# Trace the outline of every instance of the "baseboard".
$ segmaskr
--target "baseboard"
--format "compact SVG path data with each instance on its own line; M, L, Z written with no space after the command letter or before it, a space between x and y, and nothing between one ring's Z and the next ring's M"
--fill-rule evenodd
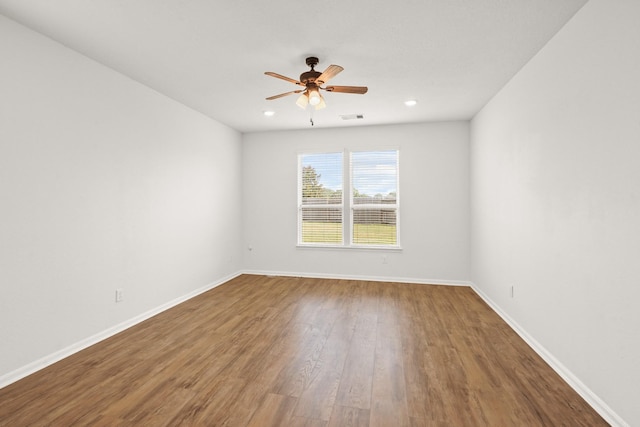
M596 411L610 424L615 427L629 427L629 425L618 415L600 398L583 383L566 367L543 346L528 333L514 320L485 294L475 283L471 282L470 286L532 349L559 375Z
M214 288L242 274L241 271L227 276L159 306L87 338L15 370L4 375L0 376L0 388L4 387L78 352L127 329L196 296Z
M370 276L358 275L329 274L325 273L293 272L254 270L244 270L244 274L271 276L314 278L348 280L357 280L381 282L406 283L419 284L441 285L450 286L471 286L471 282L460 280L426 279L403 277Z

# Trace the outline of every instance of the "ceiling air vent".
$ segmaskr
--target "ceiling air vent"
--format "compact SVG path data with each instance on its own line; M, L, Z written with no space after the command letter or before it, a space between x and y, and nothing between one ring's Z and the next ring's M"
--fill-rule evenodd
M343 120L347 120L362 119L364 118L363 114L351 114L347 115L340 115L339 117Z

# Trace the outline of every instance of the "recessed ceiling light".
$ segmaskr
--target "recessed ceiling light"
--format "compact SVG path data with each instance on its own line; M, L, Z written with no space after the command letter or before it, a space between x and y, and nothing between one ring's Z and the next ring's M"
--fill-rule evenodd
M405 105L411 107L416 105L417 104L417 100L412 99L404 102Z
M268 117L274 116L275 112L273 111L264 111L263 114Z

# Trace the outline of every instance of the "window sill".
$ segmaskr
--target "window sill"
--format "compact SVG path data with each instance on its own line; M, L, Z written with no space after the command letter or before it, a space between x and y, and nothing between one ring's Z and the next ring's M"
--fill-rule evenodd
M335 250L333 249L342 250L369 251L378 251L401 252L403 247L399 246L387 246L365 245L351 245L311 244L297 244L295 248L305 250L309 249L314 250L320 249L321 250Z

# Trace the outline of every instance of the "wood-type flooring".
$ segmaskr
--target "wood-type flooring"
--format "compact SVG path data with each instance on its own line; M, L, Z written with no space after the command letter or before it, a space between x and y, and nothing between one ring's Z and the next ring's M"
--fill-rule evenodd
M602 426L608 424L469 288L428 285L242 275L0 390L0 425L5 426L317 426L383 426Z

